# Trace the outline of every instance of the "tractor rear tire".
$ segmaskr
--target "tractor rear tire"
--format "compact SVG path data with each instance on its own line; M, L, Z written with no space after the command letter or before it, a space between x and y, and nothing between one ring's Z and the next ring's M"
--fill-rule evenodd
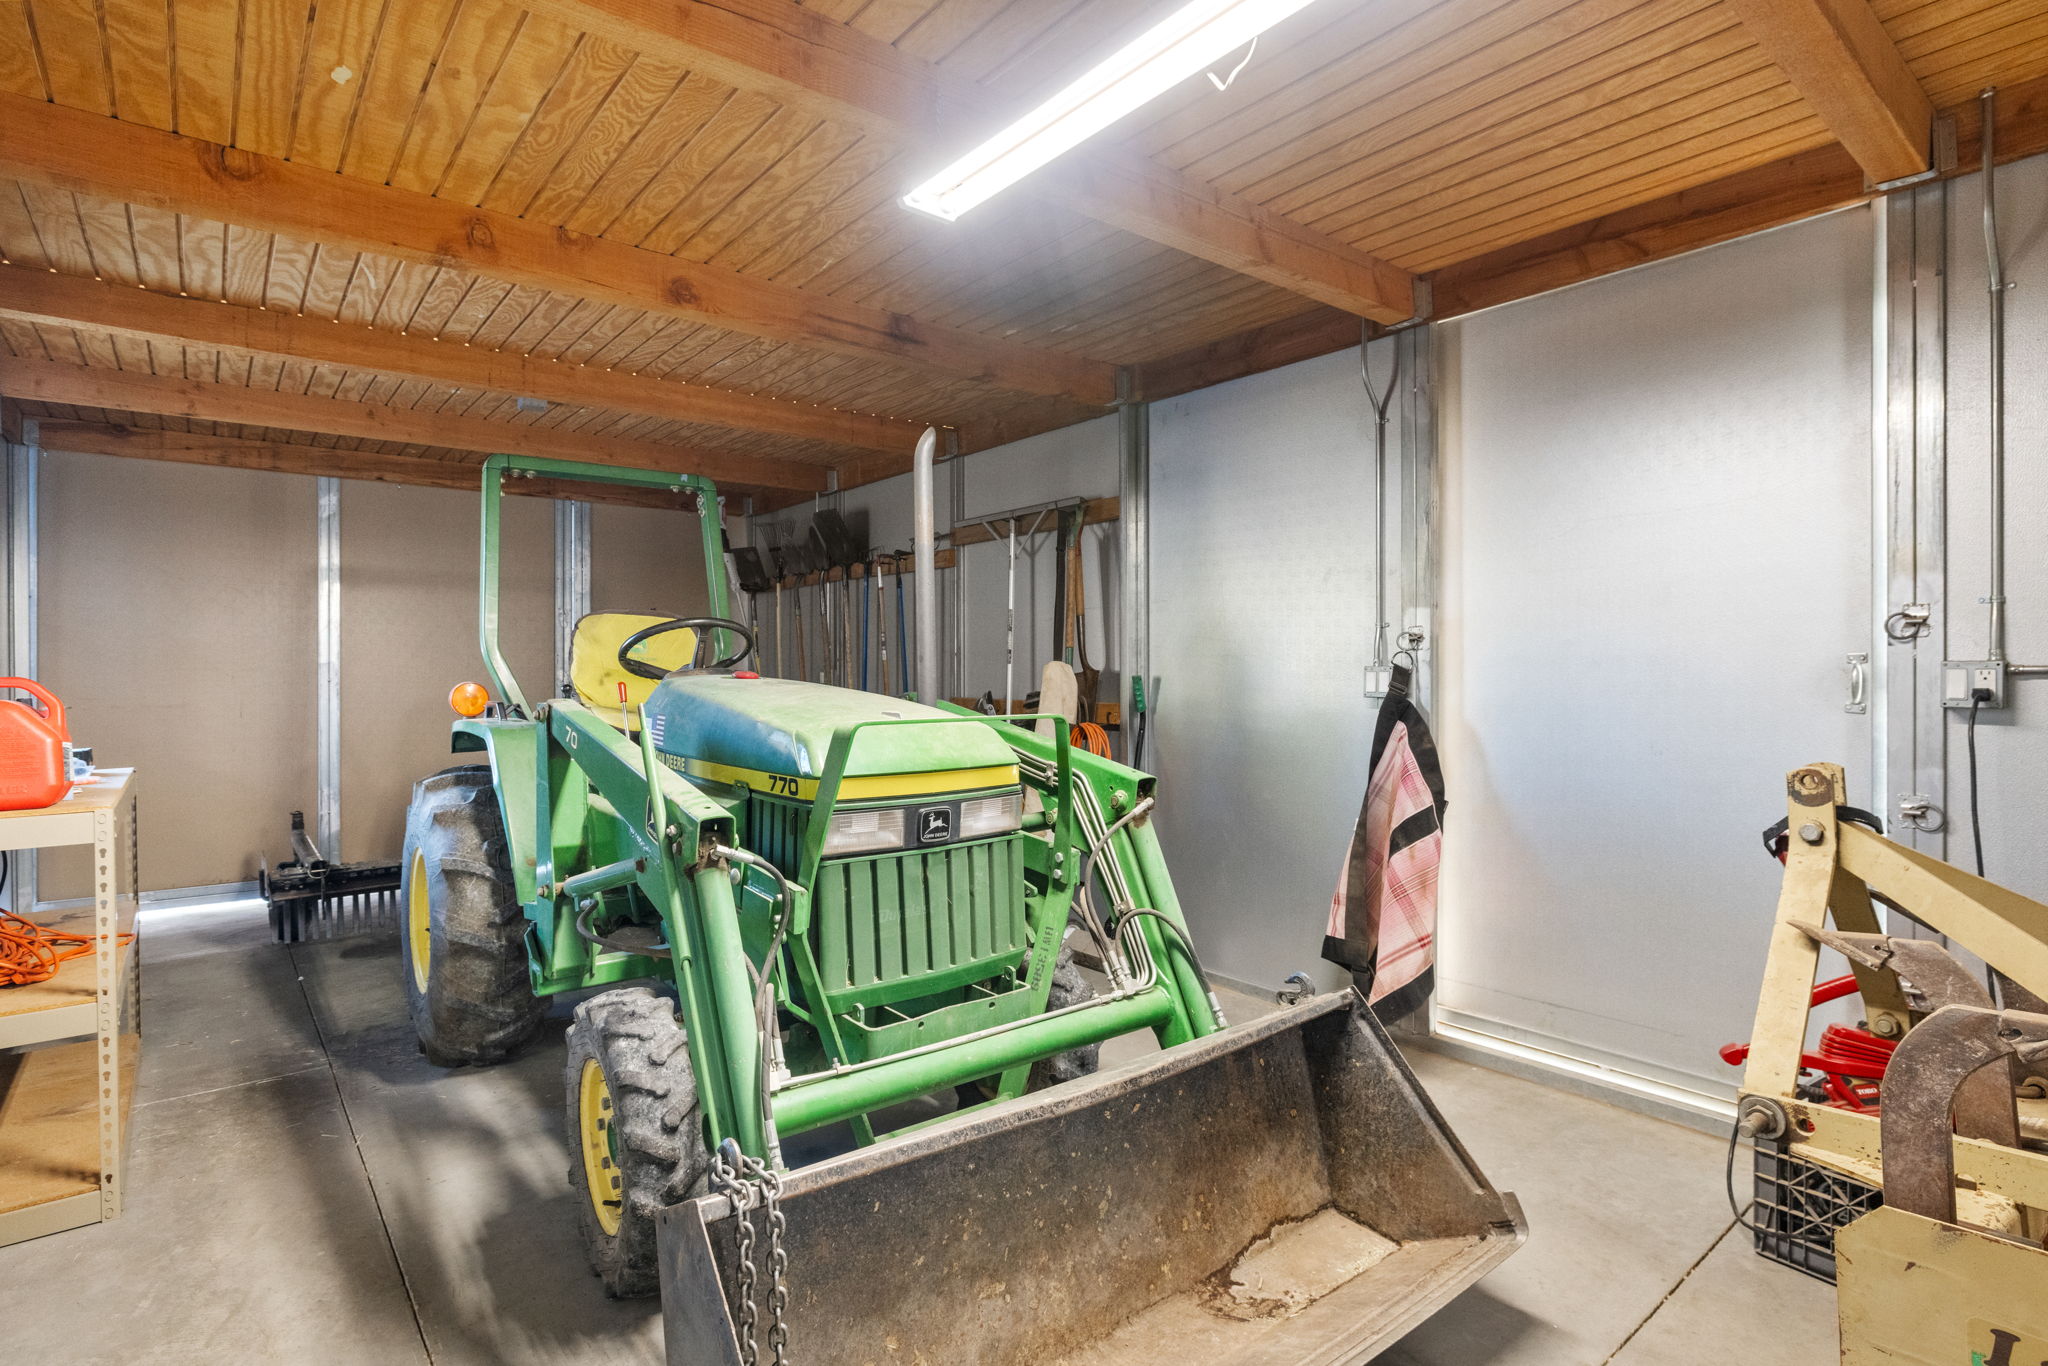
M401 960L409 1014L423 1054L438 1066L485 1065L505 1060L536 1031L546 1006L532 991L525 940L526 920L514 887L508 848L490 768L463 765L417 782L409 810L401 867Z
M712 1159L704 1144L699 1100L684 1030L675 1017L673 1002L642 986L606 992L579 1004L567 1036L565 1087L570 1180L591 1265L611 1297L624 1298L652 1295L660 1290L656 1216L659 1209L706 1192Z

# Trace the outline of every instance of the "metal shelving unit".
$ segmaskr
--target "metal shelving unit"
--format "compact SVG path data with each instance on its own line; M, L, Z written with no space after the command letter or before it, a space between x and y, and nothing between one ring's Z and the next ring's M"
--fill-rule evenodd
M0 851L86 846L92 849L92 907L42 917L42 924L94 936L97 952L67 962L48 982L0 990L0 1246L117 1217L121 1211L128 1114L140 1041L138 944L119 947L119 936L135 931L138 881L134 770L104 770L53 807L0 814Z

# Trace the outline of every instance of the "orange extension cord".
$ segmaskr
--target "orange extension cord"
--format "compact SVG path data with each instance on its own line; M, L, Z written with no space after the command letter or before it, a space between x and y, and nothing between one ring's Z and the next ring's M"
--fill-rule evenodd
M0 908L0 988L24 986L46 981L55 976L63 963L95 952L92 936L52 929ZM132 941L133 934L118 936L123 945Z
M54 977L63 963L92 954L95 950L92 936L54 930L0 907L0 988L25 986L46 981ZM5 855L0 853L0 887L4 887L8 869ZM123 946L133 941L133 933L119 935L119 941Z
M1111 757L1111 747L1106 729L1095 722L1081 722L1070 729L1070 744L1081 746L1093 754L1103 757Z

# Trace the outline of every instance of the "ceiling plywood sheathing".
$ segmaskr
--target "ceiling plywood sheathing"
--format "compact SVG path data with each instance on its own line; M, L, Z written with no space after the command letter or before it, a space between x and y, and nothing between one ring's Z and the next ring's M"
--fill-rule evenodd
M876 478L899 469L924 425L950 426L968 451L1099 415L1125 366L1153 398L1355 344L1362 326L1406 319L1413 276L1432 273L1437 316L1483 307L1849 203L1925 149L1925 109L1953 107L1971 164L1978 89L1999 84L2003 148L2042 147L2048 0L1405 0L1312 5L1271 30L1228 92L1194 78L956 225L909 214L897 200L912 181L1158 18L1166 0L417 0L24 0L0 8L0 259L0 340L13 373L62 374L75 401L8 400L9 413L74 420L178 436L158 450L282 465L313 449L463 466L462 444L526 431L545 443L615 442L666 462L712 461L801 484ZM450 445L378 440L390 413L421 436L481 423ZM152 393L163 414L115 406L120 385ZM449 476L401 462L372 477Z

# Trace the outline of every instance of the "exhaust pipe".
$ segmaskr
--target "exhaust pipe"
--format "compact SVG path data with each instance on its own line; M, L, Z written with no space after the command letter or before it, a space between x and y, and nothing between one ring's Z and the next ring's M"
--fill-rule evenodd
M940 696L939 637L935 566L934 464L939 438L939 429L931 426L919 437L914 454L913 483L916 661L914 685L918 702L932 706Z

